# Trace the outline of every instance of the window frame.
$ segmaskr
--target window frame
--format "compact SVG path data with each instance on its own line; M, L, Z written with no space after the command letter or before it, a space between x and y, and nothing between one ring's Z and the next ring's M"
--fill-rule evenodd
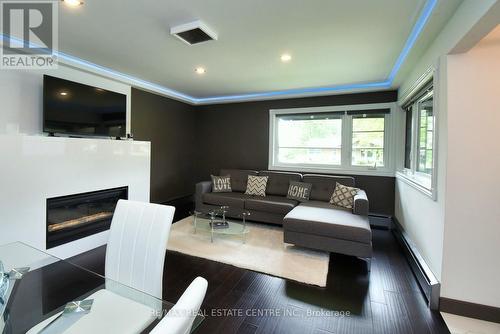
M340 136L341 144L340 148L332 147L334 149L339 149L341 154L340 155L340 159L339 164L326 165L327 166L334 166L338 167L342 165L342 147L344 131L344 119L343 115L337 114L337 113L331 117L335 119L341 121L340 131L341 137ZM275 144L276 144L275 148L278 148L279 134L278 129L279 131L279 122L274 125L276 126L275 130L276 138ZM308 163L302 165L307 166L314 168L324 168L325 164L318 164ZM318 113L308 113L304 115L301 112L300 115L309 117L314 115L318 115ZM291 163L281 163L282 165L289 166L294 166L297 164ZM277 150L275 156L276 162L279 157L279 150ZM315 148L309 147L309 149L313 149ZM286 113L287 116L291 114ZM303 147L307 149L308 147ZM328 113L323 113L326 114Z
M402 167L396 172L396 177L423 193L435 201L437 201L437 186L438 164L438 148L439 126L439 111L437 107L439 98L436 71L432 69L428 71L424 81L423 79L414 92L405 99L407 101L412 99L416 96L418 96L411 104L412 112L410 164L410 168L406 168L403 158ZM417 167L419 150L419 139L420 113L418 109L418 104L430 96L433 96L433 137L432 148L433 152L432 165L432 174L424 173L418 171ZM406 117L404 117L404 126L406 129ZM425 93L424 90L432 89L432 91ZM402 152L404 157L406 153Z
M397 145L393 139L396 132L396 125L395 114L398 110L397 102L386 103L364 104L320 107L281 109L271 109L269 112L269 151L268 170L275 170L301 172L322 173L353 174L364 175L394 176L396 170L395 166L397 159ZM278 151L277 144L278 139L277 126L278 128L277 116L284 114L300 114L315 113L341 112L342 126L341 159L341 165L328 165L294 164L282 163L278 161ZM356 166L352 165L352 144L353 128L352 115L347 115L348 111L365 111L370 114L371 110L376 114L377 109L389 109L390 113L384 115L385 120L384 127L384 166L375 168L372 166Z
M411 170L412 159L411 152L412 154L413 136L413 127L412 129L413 121L413 108L409 108L405 113L404 122L404 134L405 138L404 145L404 153L403 168ZM407 148L409 148L409 151L407 155Z
M356 117L360 115L349 115L351 124L350 128L351 132L350 139L351 139L349 153L350 158L349 165L354 168L360 167L369 168L374 168L371 166L356 165L352 163L353 156L353 141L355 132L354 129L354 118L364 118L362 117ZM384 133L382 152L383 150L383 166L379 168L384 168L388 160L386 152L387 138L387 133L386 128L388 124L388 119L387 114L383 114L375 112L372 114L383 117L376 117L379 118L384 118L384 126L383 135ZM369 133L365 131L357 131L357 133ZM376 132L381 132L379 131L373 131Z
M415 148L416 152L415 159L415 171L424 175L431 177L434 171L430 173L426 173L419 170L420 156L420 151L422 148L420 145L421 141L422 119L422 110L419 105L426 100L431 97L434 101L434 91L432 88L432 91L425 94L413 105L417 107L417 120L416 118L417 131L416 135L417 135ZM432 162L434 159L434 140L435 118L435 114L433 109L432 122ZM425 133L429 132L427 129ZM433 169L433 163L432 166Z

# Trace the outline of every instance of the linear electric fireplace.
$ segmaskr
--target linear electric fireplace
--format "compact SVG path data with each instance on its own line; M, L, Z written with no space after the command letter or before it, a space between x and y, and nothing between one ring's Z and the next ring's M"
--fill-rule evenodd
M109 229L115 208L119 199L128 199L128 187L115 188L78 194L52 198L47 199L46 240L46 247L49 249L84 237L104 231Z

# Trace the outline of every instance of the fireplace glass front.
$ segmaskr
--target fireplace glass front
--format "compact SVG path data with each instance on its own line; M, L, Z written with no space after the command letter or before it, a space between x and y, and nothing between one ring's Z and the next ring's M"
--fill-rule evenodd
M94 234L104 231L109 229L115 208L119 199L128 199L128 187L115 188L47 199L47 216L46 223L47 227L46 232L47 237L46 241L48 249Z

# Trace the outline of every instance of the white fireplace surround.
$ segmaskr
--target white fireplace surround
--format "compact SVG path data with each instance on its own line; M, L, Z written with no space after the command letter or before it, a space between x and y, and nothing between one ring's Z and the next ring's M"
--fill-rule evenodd
M49 75L117 92L127 96L127 133L130 133L131 86L111 79L65 66L61 64L58 69L41 71L2 71L0 78L0 244L17 241L21 241L38 248L46 250L46 199L54 197L125 186L129 186L129 199L149 202L150 184L150 142L120 141L105 139L62 138L44 136L42 132L43 96L43 74ZM102 232L97 234L50 249L49 253L64 258L81 253L106 243L109 232Z
M150 142L110 140L17 135L0 135L0 150L1 154L0 173L1 178L0 205L0 244L17 241L21 241L40 249L46 250L46 199L60 196L125 186L129 186L129 199L149 202L150 180ZM100 246L107 242L109 231L105 231L51 249L47 252L59 257L66 258Z

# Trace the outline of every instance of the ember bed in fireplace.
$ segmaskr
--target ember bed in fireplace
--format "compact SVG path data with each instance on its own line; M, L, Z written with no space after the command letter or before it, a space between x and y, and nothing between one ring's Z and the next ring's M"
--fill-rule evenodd
M72 195L47 199L47 214L46 245L47 249L97 233L104 231L109 229L114 211L117 203L119 199L128 199L128 187L117 188Z

